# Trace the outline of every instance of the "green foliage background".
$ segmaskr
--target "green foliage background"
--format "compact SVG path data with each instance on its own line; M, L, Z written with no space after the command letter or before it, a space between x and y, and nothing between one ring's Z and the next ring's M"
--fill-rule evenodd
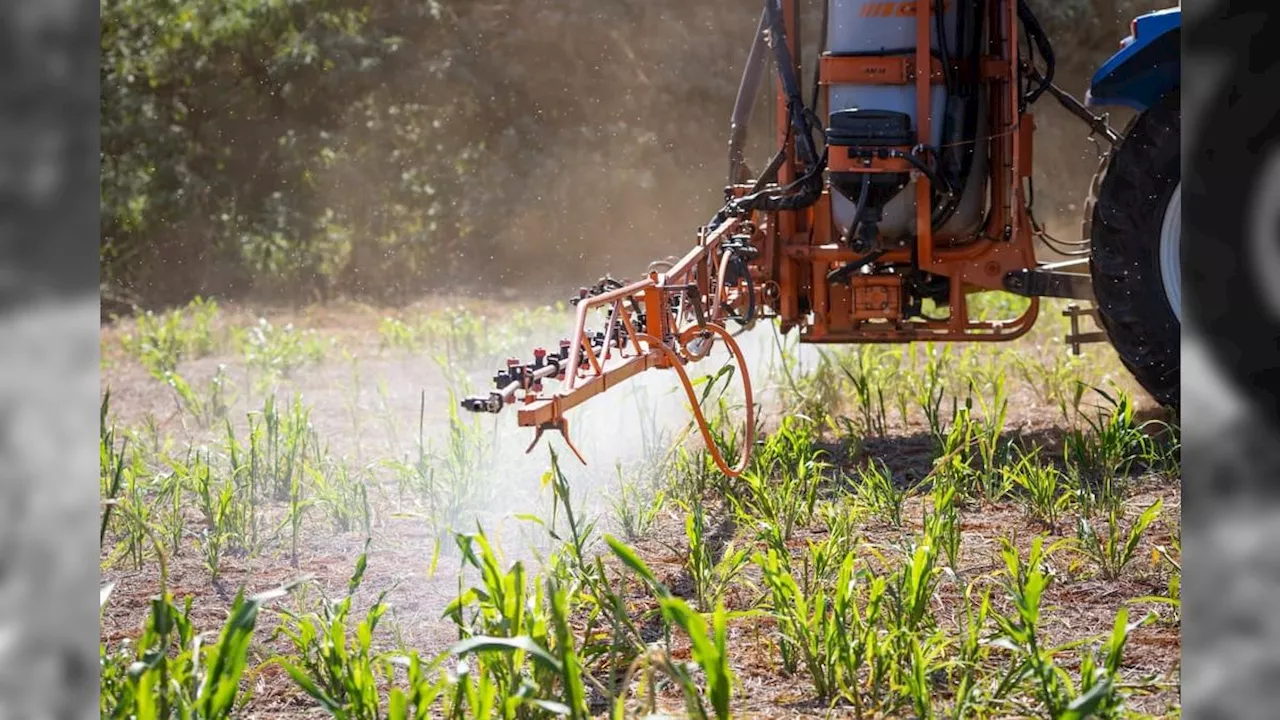
M164 0L110 0L101 6L101 257L105 303L167 304L203 295L309 300L342 294L390 303L444 290L492 295L505 288L554 297L608 270L626 276L651 259L679 252L722 199L727 119L759 7L743 0ZM1148 0L1040 0L1034 4L1054 39L1061 85L1080 93L1091 70L1114 49L1134 14L1168 3ZM1078 124L1044 101L1037 163L1056 170L1036 188L1041 215L1064 214L1083 198L1096 158ZM757 157L770 151L757 131ZM755 121L768 123L768 106Z

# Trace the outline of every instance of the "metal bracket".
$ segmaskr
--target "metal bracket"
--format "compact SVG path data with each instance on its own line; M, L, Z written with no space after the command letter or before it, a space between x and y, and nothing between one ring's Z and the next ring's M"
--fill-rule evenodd
M1078 356L1082 354L1081 345L1087 343L1108 342L1109 338L1105 332L1099 331L1084 333L1080 332L1080 318L1086 316L1092 318L1096 326L1100 323L1097 308L1091 308L1083 309L1074 303L1068 306L1063 312L1063 316L1070 319L1070 332L1065 336L1064 340L1069 347L1072 355Z
M1087 264L1088 259L1041 265L1034 269L1024 269L1010 272L1005 276L1004 283L1006 290L1015 294L1031 297L1054 297L1090 301L1094 299L1091 276L1087 273L1071 272L1063 272L1067 269L1074 269L1077 265Z

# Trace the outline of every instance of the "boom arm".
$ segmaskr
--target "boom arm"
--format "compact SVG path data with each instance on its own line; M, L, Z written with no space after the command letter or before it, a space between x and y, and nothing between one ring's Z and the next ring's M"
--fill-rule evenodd
M751 385L742 351L723 324L733 316L731 308L748 300L742 294L755 292L748 279L742 289L742 258L751 254L748 235L735 234L752 229L748 220L721 212L718 224L703 233L697 246L664 273L652 269L646 278L626 285L607 277L576 300L576 318L572 337L561 341L557 355L535 348L533 361L523 364L517 359L508 360L507 368L495 376L496 389L485 396L470 396L461 402L466 410L497 413L509 405L517 406L518 425L537 429L528 451L532 451L545 430L558 430L580 461L586 462L569 438L566 412L625 380L651 368L671 368L677 372L690 399L699 428L718 468L733 478L745 469L753 441L754 419ZM724 342L734 357L746 392L747 437L739 460L732 468L716 447L684 366L707 357L716 342ZM588 318L594 309L605 312L605 330L589 331ZM559 381L559 389L547 391L545 381Z

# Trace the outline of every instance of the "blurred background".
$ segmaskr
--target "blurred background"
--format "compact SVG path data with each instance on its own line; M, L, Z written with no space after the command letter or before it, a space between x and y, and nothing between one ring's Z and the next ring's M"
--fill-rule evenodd
M194 295L308 302L338 296L395 304L435 291L544 302L609 272L632 277L654 259L682 252L724 199L729 115L759 12L758 3L735 0L292 0L264 4L225 0L117 0L102 6L102 181L101 248L104 312L185 301ZM1052 230L1075 238L1098 154L1083 125L1047 98L1037 105L1037 214ZM1127 33L1130 19L1169 0L1037 0L1031 3L1055 44L1058 85L1081 97L1088 77ZM752 131L754 167L773 153L769 93L763 93ZM801 41L812 50L817 38L820 2L814 5Z

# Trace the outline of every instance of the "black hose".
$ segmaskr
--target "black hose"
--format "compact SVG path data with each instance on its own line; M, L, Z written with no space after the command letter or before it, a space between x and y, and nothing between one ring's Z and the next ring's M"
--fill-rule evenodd
M855 204L855 209L851 220L846 230L842 239L842 243L847 246L851 245L857 230L861 223L861 219L862 215L865 211L869 195L871 173L864 173L861 181L861 185L858 197Z
M765 0L765 11L769 24L769 42L773 50L782 86L787 98L787 110L791 124L795 127L797 148L801 160L808 166L816 166L818 155L806 114L802 93L795 71L794 61L786 41L785 27L781 17L779 0Z
M886 250L875 250L851 261L834 270L828 272L826 278L829 283L845 282L850 274L867 264L874 261L885 254Z
M746 291L748 303L747 311L744 317L740 317L731 310L727 313L743 328L755 320L757 310L756 305L754 282L746 260L731 248L730 251L731 255L730 266L734 271L733 279L725 278L725 285L736 283L740 279L745 280L747 287Z
M830 4L829 0L824 0L820 29L820 40L817 54L815 60L813 72L811 106L815 114L819 106L821 59L827 50Z
M1030 41L1034 42L1034 48L1029 45L1028 53L1038 50L1045 61L1046 69L1038 86L1033 90L1029 90L1024 96L1024 103L1029 104L1034 103L1048 88L1054 79L1055 67L1056 63L1053 48L1045 32L1025 0L1018 0L1017 7L1018 16Z

